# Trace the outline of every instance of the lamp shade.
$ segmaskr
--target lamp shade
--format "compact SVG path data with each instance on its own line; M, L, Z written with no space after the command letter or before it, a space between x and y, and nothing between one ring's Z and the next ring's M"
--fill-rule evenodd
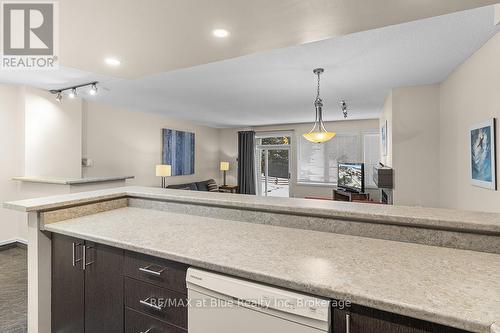
M161 177L167 177L171 176L171 165L157 165L156 168L156 176Z
M228 171L229 169L229 162L220 162L220 170L223 171Z

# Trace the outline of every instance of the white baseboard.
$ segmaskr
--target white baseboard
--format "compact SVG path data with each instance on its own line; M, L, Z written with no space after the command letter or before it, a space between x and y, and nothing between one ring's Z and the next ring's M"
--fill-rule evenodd
M10 239L6 240L0 241L0 246L6 245L14 243L21 243L27 245L27 240L21 239Z

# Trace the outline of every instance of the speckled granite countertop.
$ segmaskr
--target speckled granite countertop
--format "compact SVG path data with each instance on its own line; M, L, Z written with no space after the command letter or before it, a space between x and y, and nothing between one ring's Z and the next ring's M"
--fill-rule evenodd
M128 207L47 225L46 230L173 260L199 267L325 297L350 300L354 303L434 322L475 332L496 333L498 328L494 323L500 320L500 255L327 233L232 221Z
M159 200L211 205L244 209L277 212L300 215L334 218L389 224L396 224L447 230L472 232L486 234L500 235L500 213L486 213L430 208L383 205L374 205L354 203L293 198L264 197L222 193L173 190L149 187L121 187L111 189L62 195L4 203L4 208L27 212L34 211L57 209L57 208L122 197L130 197Z

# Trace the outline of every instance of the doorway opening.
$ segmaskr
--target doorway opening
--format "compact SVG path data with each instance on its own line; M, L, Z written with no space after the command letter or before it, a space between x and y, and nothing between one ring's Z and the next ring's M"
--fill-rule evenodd
M257 184L257 194L261 196L290 197L290 183L291 139L290 135L279 135L274 134L260 135L256 136L256 156Z

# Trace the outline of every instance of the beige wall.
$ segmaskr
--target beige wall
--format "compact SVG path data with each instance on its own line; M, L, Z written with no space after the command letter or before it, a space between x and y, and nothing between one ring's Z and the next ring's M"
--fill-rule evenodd
M389 128L389 145L391 153L392 165L394 169L394 185L393 198L394 204L403 205L438 207L439 201L439 86L434 84L429 86L405 87L394 89L391 94L392 100L392 124Z
M440 202L443 207L473 210L495 211L500 213L500 192L477 187L470 185L469 144L468 136L470 126L496 116L498 125L498 118L500 118L500 33L497 34L444 81L441 86L440 140L441 162ZM499 144L499 132L497 129L497 153ZM497 180L500 171L497 160Z
M73 99L65 98L61 102L57 102L52 94L38 89L26 88L25 101L25 129L26 133L25 162L25 176L32 176L65 177L77 178L81 177L81 142L82 120L81 99Z
M220 139L219 137L220 156L221 161L226 161L230 162L230 169L228 173L228 184L236 184L237 180L237 173L238 137L237 132L243 130L253 130L257 132L292 131L295 133L292 139L291 162L291 182L290 189L291 193L294 197L315 196L332 197L332 186L306 185L297 183L297 140L299 136L309 131L311 127L311 123L297 124L266 126L261 126L248 128L232 129L220 129ZM379 122L378 118L371 120L358 120L329 122L325 123L328 130L340 133L347 133L378 130ZM372 196L376 197L378 191L371 191Z
M400 205L432 206L456 209L500 212L500 192L472 186L470 182L469 129L475 124L493 118L500 118L500 33L498 33L470 58L456 69L447 79L440 84L432 86L406 87L393 89L386 101L380 121L380 126L388 118L388 156L381 156L381 160L394 168L395 176L394 203ZM500 144L497 136L497 151ZM500 170L497 162L497 176Z
M496 4L495 7L495 12L494 23L495 25L499 25L500 23L500 4Z
M12 177L23 173L24 165L24 100L24 88L8 85L0 85L0 174L0 202L19 198L19 191L17 182L10 181ZM0 245L10 241L18 240L25 237L22 225L22 216L18 213L4 209L0 207Z
M159 186L161 180L155 176L155 165L161 164L161 128L168 128L195 132L195 175L171 177L167 180L168 184L173 184L217 178L219 174L218 170L219 156L219 138L217 129L177 120L160 115L141 112L136 112L91 102L84 102L84 116L85 120L83 150L86 156L94 161L94 166L84 168L84 177L99 176L131 175L137 177L127 183L131 185Z
M37 89L3 84L0 88L1 111L0 130L0 144L2 148L0 175L0 202L65 193L61 186L52 186L37 184L25 184L10 179L17 176L81 177L81 129L82 125L81 100L66 100L61 103L57 102L52 94ZM24 214L5 210L0 208L0 244L14 240L27 240L27 226Z
M196 158L195 175L187 176L173 177L167 181L171 184L219 177L218 165L219 159L219 130L157 115L112 108L101 104L83 102L79 99L64 99L61 103L57 102L52 94L37 89L6 85L0 85L0 145L1 149L0 188L0 202L65 193L69 190L66 186L40 184L20 183L10 179L16 176L40 176L78 178L82 176L81 160L83 153L94 160L94 166L84 169L86 177L99 176L132 175L137 177L128 183L149 186L158 186L159 180L155 175L155 165L161 162L161 128L171 128L190 131L196 133ZM24 214L13 212L0 208L0 244L27 238L27 227Z

